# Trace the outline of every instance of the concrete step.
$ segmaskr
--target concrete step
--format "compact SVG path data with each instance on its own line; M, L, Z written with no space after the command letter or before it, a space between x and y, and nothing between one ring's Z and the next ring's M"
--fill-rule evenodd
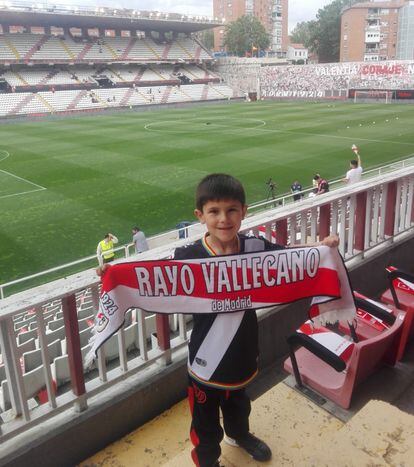
M279 383L252 403L251 430L269 444L273 453L273 460L265 465L272 466L329 466L344 467L372 465L411 465L414 458L414 417L385 402L372 400L361 409L352 419L345 423L332 415L283 383ZM190 458L191 444L188 436L190 421L190 416L187 401L183 401L142 427L80 464L82 467L93 466L148 466L189 467L193 465ZM222 443L222 453L221 462L226 467L256 466L263 465L256 462L241 450Z

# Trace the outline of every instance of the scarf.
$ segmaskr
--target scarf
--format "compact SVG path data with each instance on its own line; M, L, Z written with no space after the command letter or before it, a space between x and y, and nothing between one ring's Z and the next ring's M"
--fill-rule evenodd
M169 314L174 313L193 314L228 313L251 309L265 308L289 303L306 298L312 298L312 321L319 325L340 320L353 320L356 311L348 276L342 258L337 249L321 246L317 247L298 248L234 255L184 260L161 260L120 263L109 267L103 275L99 309L95 320L90 351L86 358L86 366L93 361L100 346L123 326L126 311L132 308L139 308L148 312Z

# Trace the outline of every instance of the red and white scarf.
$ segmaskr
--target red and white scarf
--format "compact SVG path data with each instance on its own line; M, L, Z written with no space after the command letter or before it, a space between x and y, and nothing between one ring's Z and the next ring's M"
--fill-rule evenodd
M99 311L96 317L91 345L91 350L86 359L88 364L94 358L100 346L122 327L126 311L132 308L139 308L148 312L171 314L176 313L190 314L201 313L226 313L244 310L271 307L296 301L305 298L313 298L312 319L318 324L337 321L338 319L351 320L355 317L355 305L347 273L342 259L337 249L321 246L320 247L298 248L234 255L185 260L163 260L122 263L109 267L103 276Z

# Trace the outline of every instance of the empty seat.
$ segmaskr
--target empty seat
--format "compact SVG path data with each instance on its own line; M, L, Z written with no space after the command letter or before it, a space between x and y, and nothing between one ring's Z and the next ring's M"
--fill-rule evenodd
M398 269L392 267L387 268L389 285L389 289L384 292L381 298L382 301L406 312L406 324L408 331L408 338L409 340L414 338L414 275Z
M32 338L26 341L22 344L17 346L17 354L19 358L23 355L23 353L31 351L36 349L36 340L33 336Z
M70 380L70 373L68 355L63 355L56 358L55 359L52 365L52 377L57 387L61 386ZM81 352L83 361L84 361L86 356L90 349L90 345L85 345L87 346L81 348ZM85 372L87 372L94 368L94 364L92 366L84 369Z
M25 353L21 356L23 357L24 369L25 372L29 372L34 369L42 365L41 349L37 349ZM54 359L62 354L61 341L58 339L48 345L49 363L52 363Z
M390 327L393 323L397 314L401 311L391 305L386 305L382 303L369 299L358 292L354 292L357 309L357 323L355 327L355 332L358 338L365 340L369 338L374 337ZM398 348L397 360L401 360L405 351L411 325L406 312ZM349 327L340 322L340 327L345 333Z
M59 318L61 319L50 320L47 327L48 331L54 331L64 326L64 322L63 318Z
M19 346L24 343L33 338L37 338L37 330L33 330L29 331L18 334L17 339L17 341Z
M397 356L398 346L404 320L404 312L399 312L393 325L375 337L357 342L351 342L348 336L341 336L327 328L316 328L314 332L310 330L310 322L305 323L298 331L288 338L290 350L290 356L284 363L285 370L295 375L297 386L302 388L304 384L346 409L350 406L352 395L356 386L374 372L377 368L383 364L385 355L389 364L394 364ZM332 349L328 348L326 343L333 343ZM320 334L325 334L321 340L321 336L315 337Z
M35 396L46 386L44 377L44 373L43 366L41 366L23 375L23 381L25 392L27 399L33 398ZM1 383L0 394L0 408L4 411L11 409L11 402L7 379Z

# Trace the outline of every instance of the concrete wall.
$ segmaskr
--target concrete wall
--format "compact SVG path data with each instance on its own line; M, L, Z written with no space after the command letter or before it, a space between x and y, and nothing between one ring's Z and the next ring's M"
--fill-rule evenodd
M36 428L26 435L14 438L11 442L3 443L0 456L0 465L16 466L39 465L43 467L70 466L82 460L150 420L184 398L186 393L186 354L183 350L169 367L156 367L128 378L117 386L89 400L87 412L76 414L71 410ZM307 302L299 302L288 306L262 312L259 325L261 359L260 363L261 369L275 364L287 352L286 337L291 333L306 319L308 309ZM387 286L384 268L388 265L393 265L414 273L413 253L414 249L414 238L402 244L385 246L383 252L361 262L353 261L350 267L350 275L353 288L372 297L378 296Z

